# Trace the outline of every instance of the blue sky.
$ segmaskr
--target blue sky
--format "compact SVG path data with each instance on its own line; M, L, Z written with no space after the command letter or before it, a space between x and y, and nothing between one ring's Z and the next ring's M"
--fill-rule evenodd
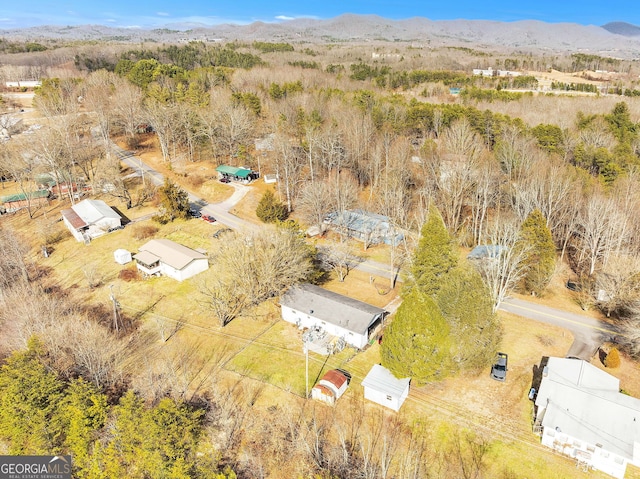
M68 25L97 24L124 27L156 28L167 24L180 22L196 22L212 25L223 23L233 23L244 24L256 21L275 22L301 17L324 19L334 17L344 13L375 14L392 19L400 19L418 16L434 20L451 19L484 19L504 21L531 19L549 22L568 22L599 25L612 21L626 21L640 26L640 8L636 5L637 0L564 0L530 0L525 2L516 0L385 0L334 0L307 2L288 0L189 0L185 1L165 0L28 0L21 2L14 0L0 0L0 29L18 28L40 25Z

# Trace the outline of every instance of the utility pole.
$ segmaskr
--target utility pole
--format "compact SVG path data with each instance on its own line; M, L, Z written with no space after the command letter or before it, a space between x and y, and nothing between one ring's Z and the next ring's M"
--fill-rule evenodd
M114 293L113 290L113 285L110 285L110 300L112 301L113 307L113 314L114 328L117 334L119 331L119 311L120 305L116 298Z
M305 399L308 399L309 395L309 391L308 368L308 360L309 352L308 343L305 339L304 345L305 361Z

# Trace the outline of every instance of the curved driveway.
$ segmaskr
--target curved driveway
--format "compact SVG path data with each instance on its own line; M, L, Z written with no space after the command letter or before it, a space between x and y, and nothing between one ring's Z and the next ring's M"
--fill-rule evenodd
M250 188L246 186L235 183L229 183L235 190L231 197L220 203L209 203L204 199L192 193L187 191L189 200L191 206L205 214L213 216L218 222L236 230L255 230L260 226L242 219L228 212L249 192ZM112 142L113 149L118 158L129 167L135 171L138 176L144 176L145 180L149 180L159 187L164 183L164 176L147 164L143 162L141 158L136 156L130 151L124 149Z

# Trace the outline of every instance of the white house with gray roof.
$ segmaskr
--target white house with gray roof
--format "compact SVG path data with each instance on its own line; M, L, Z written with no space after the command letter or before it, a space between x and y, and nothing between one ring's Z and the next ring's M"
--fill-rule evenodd
M375 336L380 329L385 315L385 310L352 298L335 293L311 284L300 284L290 288L280 301L283 320L296 325L300 328L318 328L333 336L343 338L346 343L358 349L364 348Z
M543 375L535 402L536 408L536 426L541 433L542 444L575 459L585 466L592 467L617 478L624 478L627 463L640 465L640 400L621 393L619 380L613 376L583 360L551 357L543 370Z
M110 230L121 226L121 216L103 201L99 200L86 199L74 205L69 209L65 209L61 211L63 221L74 237L79 241L89 241L106 233Z
M139 248L139 253L133 256L136 262L137 268L146 275L153 276L165 275L177 280L182 281L208 269L209 265L207 256L201 251L197 251L167 239L152 239Z

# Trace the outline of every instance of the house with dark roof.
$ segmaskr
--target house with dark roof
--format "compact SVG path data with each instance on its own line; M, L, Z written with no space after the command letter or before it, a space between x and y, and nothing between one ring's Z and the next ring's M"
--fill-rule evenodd
M234 167L226 165L221 165L216 168L220 179L226 179L239 182L248 183L258 178L259 177L258 173L250 169L242 167Z
M86 242L103 235L113 229L118 228L122 225L122 220L121 216L103 201L99 200L86 199L74 205L69 209L65 209L61 211L63 221L72 234L77 240Z
M585 468L592 467L620 479L624 477L627 464L640 465L640 400L620 392L620 384L617 378L583 360L551 357L543 369L542 377L535 401L535 429L541 436L542 444L558 452L576 459L578 465L582 464Z
M330 335L343 339L347 344L359 349L364 348L368 343L376 338L381 328L386 313L383 309L311 284L300 284L292 287L283 295L280 301L282 316L284 320L297 326L301 329L321 329Z
M209 265L207 256L201 251L192 249L167 239L152 239L139 248L139 252L132 257L136 262L137 269L147 276L156 276L165 275L177 280L182 281L208 269Z

